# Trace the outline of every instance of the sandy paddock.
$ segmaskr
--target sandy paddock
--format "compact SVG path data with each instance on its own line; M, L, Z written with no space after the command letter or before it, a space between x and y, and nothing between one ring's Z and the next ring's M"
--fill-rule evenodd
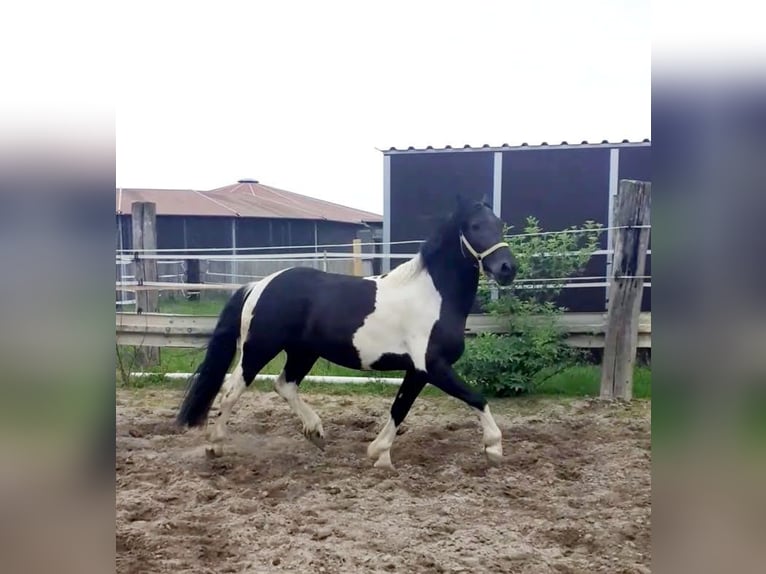
M202 431L179 431L172 423L180 392L160 390L120 390L117 399L117 547L119 572L292 572L297 573L410 572L629 573L650 571L650 403L641 401L629 406L606 406L590 400L539 399L493 402L493 411L504 436L504 462L490 467L480 451L481 432L478 420L464 405L447 397L419 397L391 451L396 473L373 469L365 449L385 421L391 398L366 396L303 395L322 418L328 441L324 452L302 438L298 419L275 393L246 392L230 419L230 439L223 457L212 459L205 457Z

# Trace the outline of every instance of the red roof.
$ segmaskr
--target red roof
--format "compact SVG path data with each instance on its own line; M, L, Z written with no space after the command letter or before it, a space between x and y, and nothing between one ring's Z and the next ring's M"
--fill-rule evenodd
M235 184L208 191L202 191L178 189L156 189L116 188L116 213L130 213L132 203L138 201L147 201L156 203L157 215L220 216L230 217L279 218L323 220L354 223L382 221L382 217L377 214L298 194L264 185L252 180L242 180Z
M156 214L161 215L194 215L217 216L237 216L236 210L209 197L207 193L192 190L176 189L153 189L117 188L116 213L130 213L132 202L154 202L156 206Z

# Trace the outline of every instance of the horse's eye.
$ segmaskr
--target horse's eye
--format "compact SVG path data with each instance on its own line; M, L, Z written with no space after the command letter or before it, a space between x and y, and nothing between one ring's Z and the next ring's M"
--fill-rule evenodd
M480 225L478 223L474 223L470 225L472 231L477 231L480 229Z

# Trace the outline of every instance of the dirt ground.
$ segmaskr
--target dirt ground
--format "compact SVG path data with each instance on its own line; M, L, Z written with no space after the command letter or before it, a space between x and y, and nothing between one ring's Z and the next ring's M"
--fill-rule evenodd
M234 410L226 452L219 458L206 458L204 431L179 431L172 422L181 393L174 391L119 391L117 418L117 570L124 573L185 572L241 572L346 573L389 572L629 573L650 571L650 403L641 401L629 406L609 406L588 400L539 399L493 402L492 409L504 436L504 462L490 467L480 450L481 432L478 419L463 405L447 397L419 397L391 451L395 473L373 468L365 449L384 423L391 400L386 397L303 395L322 418L328 447L322 452L301 436L299 420L275 393L246 392Z

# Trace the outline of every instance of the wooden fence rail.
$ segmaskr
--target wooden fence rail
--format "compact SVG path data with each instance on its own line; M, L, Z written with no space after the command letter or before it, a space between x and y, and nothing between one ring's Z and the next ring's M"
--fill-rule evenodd
M181 347L192 348L205 346L211 336L217 320L217 316L201 316L154 313L116 313L116 328L117 344L156 347ZM559 318L561 327L568 333L567 341L571 346L581 348L603 348L606 322L606 313L566 313ZM469 315L465 333L470 336L480 333L501 333L506 329L502 321L491 315ZM641 313L639 318L637 347L651 349L651 313Z

